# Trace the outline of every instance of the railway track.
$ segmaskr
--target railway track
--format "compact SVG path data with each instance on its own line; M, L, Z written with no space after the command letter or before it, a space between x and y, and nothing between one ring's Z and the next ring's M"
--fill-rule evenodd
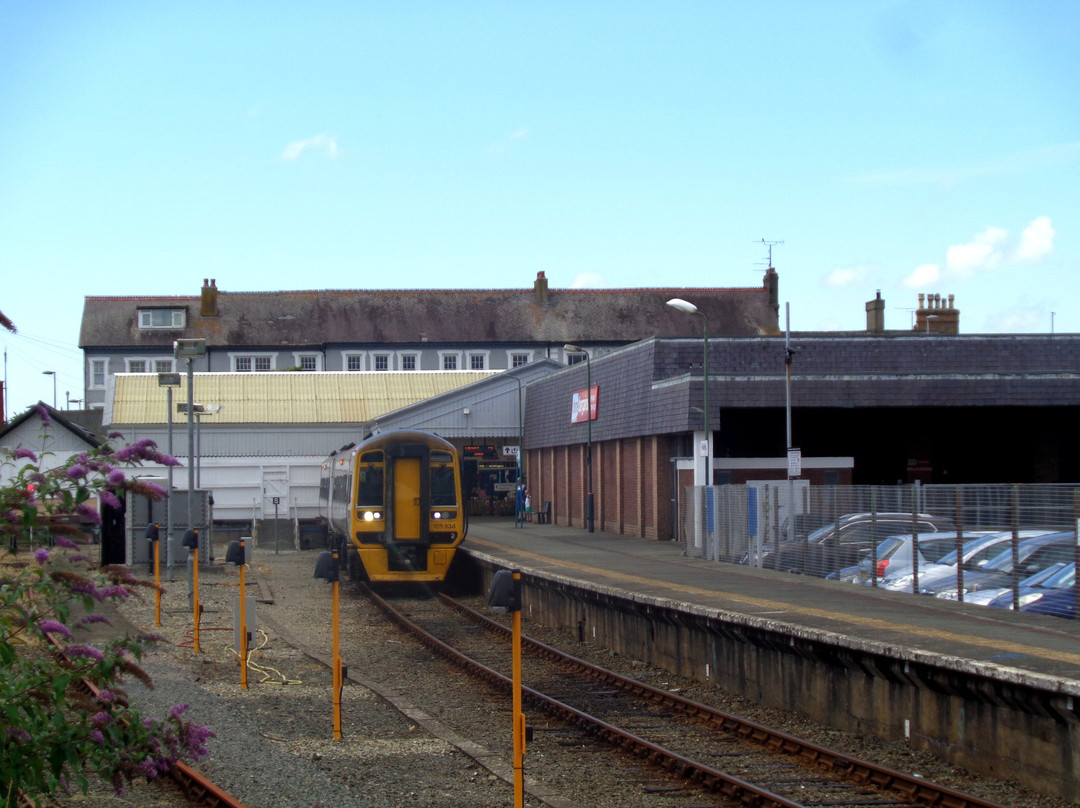
M528 657L524 664L524 680L535 686L523 688L525 702L536 712L570 725L596 740L616 747L710 793L722 796L728 804L769 808L810 808L814 806L894 806L925 805L946 808L997 808L1001 805L846 755L600 668L526 636L521 640ZM368 596L390 619L436 653L500 689L510 691L507 627L450 598L388 601L368 591Z

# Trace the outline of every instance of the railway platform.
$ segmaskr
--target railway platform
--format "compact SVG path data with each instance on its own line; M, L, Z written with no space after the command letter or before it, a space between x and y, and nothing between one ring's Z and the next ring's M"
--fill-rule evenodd
M474 519L462 549L483 570L511 567L523 570L526 617L570 629L614 650L778 707L794 710L846 730L869 732L889 740L902 739L979 772L1025 780L1035 787L1075 799L1080 797L1080 630L1076 621L1015 612L686 557L679 542L663 542L547 524Z

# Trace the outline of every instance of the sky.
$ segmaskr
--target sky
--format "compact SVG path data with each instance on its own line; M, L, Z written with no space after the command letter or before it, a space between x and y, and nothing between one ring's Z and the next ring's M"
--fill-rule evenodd
M882 293L888 329L910 329L919 293L954 294L962 333L1080 333L1080 5L1072 0L910 0L591 2L381 2L322 0L252 2L0 0L0 306L19 333L0 332L11 416L38 400L64 405L82 398L83 374L78 338L84 296L197 295L205 277L224 291L303 289L529 288L540 270L553 288L758 287L771 255L793 331L865 329L865 302Z

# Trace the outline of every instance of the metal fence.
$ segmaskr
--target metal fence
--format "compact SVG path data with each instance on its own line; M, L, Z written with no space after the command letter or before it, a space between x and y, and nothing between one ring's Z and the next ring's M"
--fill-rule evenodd
M1044 598L1045 592L1028 593L1029 585L1060 589L1074 580L1080 549L1075 537L1080 516L1080 485L978 485L810 486L803 480L685 488L680 529L687 556L840 579L848 582L982 602L990 589L1000 589L1003 579L1011 592L1013 609ZM1027 579L1045 570L1046 578L1032 582ZM992 568L982 569L1003 553L1007 553Z

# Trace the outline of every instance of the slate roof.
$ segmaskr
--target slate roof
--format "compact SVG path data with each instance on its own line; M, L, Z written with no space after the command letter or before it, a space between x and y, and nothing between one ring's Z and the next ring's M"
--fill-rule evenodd
M957 335L953 336L830 334L792 334L792 406L796 408L1023 407L1034 413L1045 407L1080 407L1080 335ZM592 360L591 383L599 388L596 419L592 425L593 441L702 429L702 339L647 339ZM785 341L783 337L710 339L709 405L712 424L722 423L724 409L785 408ZM581 443L586 427L569 422L573 392L585 389L588 370L582 362L530 385L526 409L526 448Z
M778 333L775 272L770 283L754 288L549 289L544 300L536 288L473 290L346 290L235 292L215 290L218 316L201 317L201 297L85 297L79 347L87 349L122 346L147 347L170 346L176 338L204 338L209 347L321 346L339 344L500 343L630 342L653 336L692 336L701 334L701 320L664 305L667 300L678 296L692 301L709 318L710 330L723 334L748 336ZM137 315L138 308L186 308L186 329L139 329Z

